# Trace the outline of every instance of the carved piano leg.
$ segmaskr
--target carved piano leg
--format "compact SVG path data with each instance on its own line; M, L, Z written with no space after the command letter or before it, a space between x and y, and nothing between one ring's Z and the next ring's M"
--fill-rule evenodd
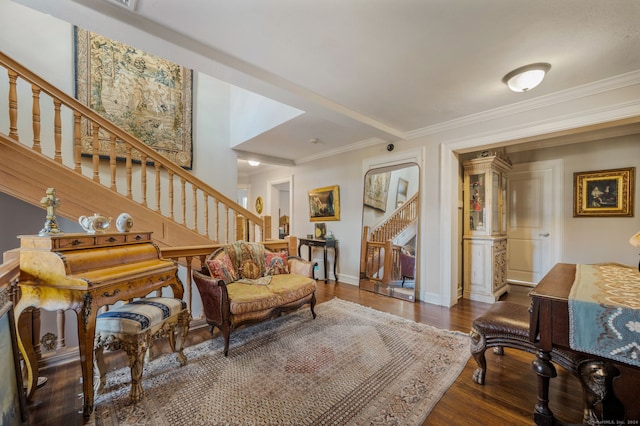
M17 337L19 350L24 360L26 376L24 383L26 387L26 397L29 401L32 399L37 386L38 376L37 360L31 338L31 328L30 323L31 317L30 312L31 304L27 295L24 294L14 309L17 328Z
M538 400L535 406L534 413L534 423L537 425L555 425L555 419L553 414L549 407L549 383L550 379L557 376L556 369L550 361L551 359L550 353L539 349L537 356L532 362L532 369L538 376Z
M584 406L584 410L583 423L591 425L599 425L605 422L620 420L624 420L624 408L620 402L613 393L612 384L613 378L619 375L619 371L611 365L602 361L596 360L584 360L578 366L578 375L583 388Z

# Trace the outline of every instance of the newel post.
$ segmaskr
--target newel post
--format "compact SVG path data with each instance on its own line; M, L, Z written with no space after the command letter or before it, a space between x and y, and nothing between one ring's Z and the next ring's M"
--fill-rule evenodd
M268 240L272 238L271 233L271 220L272 220L271 216L265 216L267 215L263 216L262 217L262 241L264 241Z
M390 284L392 280L393 272L393 245L392 240L387 240L384 245L384 266L383 281L382 279L383 284Z

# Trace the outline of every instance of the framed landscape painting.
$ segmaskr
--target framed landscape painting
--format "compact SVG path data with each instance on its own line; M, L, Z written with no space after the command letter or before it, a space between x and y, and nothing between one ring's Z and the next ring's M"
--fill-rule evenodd
M75 27L76 96L78 100L158 152L187 169L191 169L192 163L192 71L179 65L89 31ZM91 155L93 139L91 125L84 119L81 125L82 155ZM99 155L109 159L110 143L107 135L99 134ZM116 154L119 159L124 159L126 154L124 144L116 141ZM141 161L140 153L132 153L132 160Z
M632 217L634 213L634 199L635 167L627 168L582 172L574 172L574 217Z

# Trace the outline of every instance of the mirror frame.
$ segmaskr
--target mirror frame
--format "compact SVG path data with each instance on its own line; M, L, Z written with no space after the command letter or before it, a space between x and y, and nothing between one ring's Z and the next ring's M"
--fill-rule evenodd
M419 256L421 243L420 238L420 225L421 203L420 196L422 175L420 162L413 158L407 158L406 155L397 161L383 163L372 163L363 167L363 204L361 228L361 242L359 276L359 288L383 295L410 301L418 301L419 289ZM400 183L400 179L407 176L400 176L393 180L394 188L384 190L384 200L376 199L375 195L367 201L367 180L373 171L377 171L381 173L396 171L414 167L418 168L415 180L416 189L410 194L405 191L403 202L417 194L417 205L415 233L411 240L415 240L414 255L416 260L414 284L412 292L404 290L404 280L399 287L395 279L392 283L366 279L365 262L364 253L367 247L364 234L366 225L365 215L367 211L366 206L372 209L389 210L386 206L392 206L394 211L386 211L384 215L380 217L380 221L384 221L385 217L391 217L393 213L397 211ZM379 182L388 188L391 181ZM406 181L405 190L414 184ZM394 203L389 204L389 197L393 197ZM393 262L398 260L395 254ZM383 279L389 281L388 276ZM390 174L390 179L394 176Z

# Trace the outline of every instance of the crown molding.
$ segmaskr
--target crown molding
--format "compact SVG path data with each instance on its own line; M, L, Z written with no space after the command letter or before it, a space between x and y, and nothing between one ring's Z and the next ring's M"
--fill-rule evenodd
M501 129L443 142L453 150L482 146L540 135L601 123L633 117L640 116L640 99L614 105L560 116ZM521 102L452 120L405 133L402 139L409 140L441 133L514 115L541 108L546 108L567 102L631 86L640 84L640 70L617 76ZM389 142L378 138L372 138L296 160L296 165Z
M557 92L532 99L455 119L405 133L405 139L409 140L440 133L493 120L499 119L536 109L550 107L563 103L635 85L640 84L640 70L635 71Z
M606 106L585 111L575 112L535 122L530 122L507 128L502 128L497 131L487 132L450 140L441 143L454 151L461 151L468 148L473 148L492 144L498 146L508 141L515 141L541 135L546 135L587 126L637 117L640 121L640 99L632 101L625 102L614 106Z
M325 151L321 153L309 156L294 160L296 165L301 164L336 155L371 147L383 143L387 145L388 141L378 138L374 137L357 142L352 144L346 145L336 149Z

